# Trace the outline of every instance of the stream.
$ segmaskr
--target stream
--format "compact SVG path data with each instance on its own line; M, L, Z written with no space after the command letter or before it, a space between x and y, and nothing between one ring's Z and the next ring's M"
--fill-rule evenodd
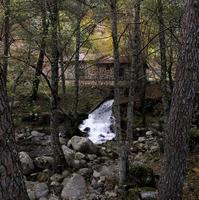
M80 130L88 134L88 138L94 143L97 144L101 144L113 139L114 137L115 139L115 134L112 127L114 123L114 118L112 114L112 108L114 100L108 100L103 103L95 110L91 113L89 115L87 119L83 121L83 122L79 127Z

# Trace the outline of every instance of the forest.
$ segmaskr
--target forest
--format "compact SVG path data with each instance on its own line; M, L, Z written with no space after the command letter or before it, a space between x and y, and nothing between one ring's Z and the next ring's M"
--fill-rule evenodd
M199 0L42 0L0 0L0 200L199 200L199 33Z

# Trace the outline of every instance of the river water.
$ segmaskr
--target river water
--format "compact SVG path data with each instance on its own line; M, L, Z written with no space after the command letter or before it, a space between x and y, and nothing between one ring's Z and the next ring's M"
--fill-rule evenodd
M80 130L87 133L88 134L88 138L94 143L96 144L100 144L105 142L109 140L112 140L115 136L114 132L112 127L114 123L114 118L112 114L112 112L113 100L108 100L100 105L98 108L91 113L89 114L88 119L84 120L82 124L79 127Z

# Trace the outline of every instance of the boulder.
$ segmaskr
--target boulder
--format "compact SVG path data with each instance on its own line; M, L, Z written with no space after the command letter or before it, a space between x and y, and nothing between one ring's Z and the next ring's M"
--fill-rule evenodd
M151 131L147 131L146 133L146 137L152 137L153 136L153 132Z
M78 173L79 174L86 178L89 178L93 172L94 171L90 168L83 168L79 170Z
M63 176L59 174L53 174L50 178L51 181L56 182L61 182L63 180Z
M66 146L67 145L62 145L62 148L64 155L66 161L68 166L72 166L74 158L75 158L75 152L71 149Z
M68 141L68 146L70 146L71 145L73 149L82 153L86 153L95 154L98 152L98 148L97 147L92 141L87 138L83 137L75 136L74 137L73 136L69 142Z
M43 197L47 197L48 193L49 195L49 190L47 184L45 183L37 183L34 188L36 198L38 199Z
M144 191L140 193L141 199L144 200L156 200L158 196L158 195L157 191Z
M146 141L146 138L144 137L139 137L138 140L138 142L142 143Z
M45 133L43 133L36 131L32 131L31 134L32 137L41 137L45 136Z
M66 182L66 186L65 184L64 187L61 193L61 196L63 200L78 200L83 199L85 198L87 189L85 180L81 175L77 174L73 174L73 176Z
M41 169L43 169L52 168L54 163L54 159L52 157L48 156L39 156L41 157L36 157L34 160L35 166Z
M85 158L85 155L83 153L79 152L78 151L75 155L75 159L80 160Z
M19 156L21 163L23 171L24 174L27 175L31 173L34 169L35 168L34 165L33 161L30 157L26 152L21 152L20 151Z

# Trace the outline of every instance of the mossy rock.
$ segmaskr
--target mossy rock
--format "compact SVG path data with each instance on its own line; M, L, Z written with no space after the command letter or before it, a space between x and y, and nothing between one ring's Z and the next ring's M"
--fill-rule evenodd
M125 200L142 200L140 198L140 194L141 190L138 188L131 188L130 190L129 188L127 195L127 199Z
M149 187L139 188L135 187L137 188L132 188L128 190L127 196L126 200L142 200L140 199L145 200L156 200L157 198L157 190L154 188Z
M139 165L134 166L130 167L129 172L129 185L133 186L134 187L155 187L156 183L155 180L155 176L153 171L154 170L150 168L145 166Z

